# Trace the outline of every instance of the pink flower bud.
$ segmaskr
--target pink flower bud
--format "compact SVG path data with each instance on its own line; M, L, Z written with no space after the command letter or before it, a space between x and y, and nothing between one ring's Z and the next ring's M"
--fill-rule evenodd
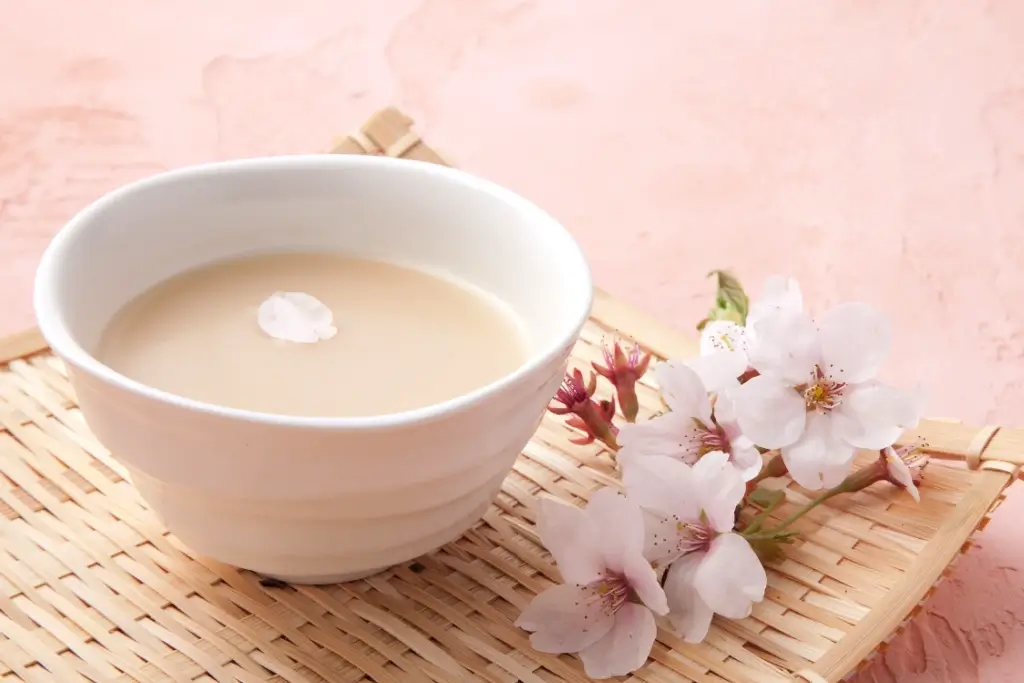
M554 398L555 403L548 407L549 412L558 415L571 415L565 423L569 426L583 432L584 436L569 440L573 443L584 445L600 440L614 450L618 449L616 437L618 430L613 423L615 412L615 400L595 401L592 397L596 389L596 376L592 373L588 382L584 383L582 371L576 369L571 373L567 373Z
M590 401L596 389L596 376L592 373L588 382L584 383L583 374L578 368L566 374L560 387L556 393L554 401L562 405L549 406L549 411L557 415L563 415L577 412L581 407Z
M635 389L636 383L646 372L653 356L649 353L642 354L639 345L634 345L628 356L617 340L612 347L603 348L604 366L592 362L593 367L596 372L610 381L615 388L621 410L628 422L635 422L639 409L639 405Z
M920 502L920 495L917 486L921 481L923 469L930 457L924 451L925 444L921 442L916 442L896 449L890 446L882 450L880 460L885 462L886 470L886 478L889 482L906 490L916 502Z
M923 450L926 445L922 442L916 442L899 448L887 447L879 451L879 458L867 466L848 476L840 486L843 492L854 492L862 490L881 481L887 481L898 487L906 489L913 499L919 502L920 496L917 486L921 480L923 467L927 464L929 457Z

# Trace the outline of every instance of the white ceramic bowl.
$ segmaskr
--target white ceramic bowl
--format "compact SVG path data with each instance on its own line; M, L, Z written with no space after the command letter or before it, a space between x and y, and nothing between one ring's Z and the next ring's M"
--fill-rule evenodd
M66 362L83 414L97 437L128 470L136 487L173 533L199 554L289 582L326 583L357 578L428 552L459 536L484 514L517 456L535 430L563 375L566 362L591 306L592 284L585 258L566 230L547 213L510 191L457 170L424 163L369 156L313 155L232 161L176 170L123 187L87 207L60 231L43 256L35 281L35 307L40 329L56 354ZM238 410L182 398L133 381L99 362L91 353L109 320L122 305L162 280L198 265L245 254L287 250L330 250L441 269L499 296L520 316L533 344L526 365L500 380L454 400L399 414L360 418L289 417Z

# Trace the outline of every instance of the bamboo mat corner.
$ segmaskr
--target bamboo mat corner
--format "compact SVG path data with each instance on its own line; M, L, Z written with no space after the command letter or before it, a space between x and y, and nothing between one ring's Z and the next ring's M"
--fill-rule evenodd
M253 575L194 555L169 534L125 478L118 464L87 431L61 363L44 350L37 335L0 343L0 357L9 359L0 375L0 681L55 681L305 683L449 683L455 681L575 683L587 680L576 657L536 653L513 621L532 595L550 585L558 574L533 534L533 499L542 492L577 501L616 479L612 458L597 445L575 446L563 421L547 415L483 520L464 537L428 555L355 583L314 587L266 587ZM978 453L979 471L945 467L929 468L918 507L895 489L879 487L824 504L797 524L804 536L770 572L767 599L744 621L716 620L705 643L692 647L664 630L648 664L627 679L652 683L779 683L792 680L838 681L886 642L921 602L993 509L1016 470L983 467L991 452L1011 461L1024 455L1024 438L1009 432L989 438ZM694 343L599 291L593 315L574 351L572 364L581 368L600 358L602 341L618 333L628 334L661 357L690 355ZM331 152L381 154L444 163L413 131L411 119L393 108L376 114L360 131L336 142ZM970 427L941 425L941 439L953 453L975 437ZM638 388L645 418L661 406L656 387L646 381ZM794 487L776 514L784 517L807 498Z

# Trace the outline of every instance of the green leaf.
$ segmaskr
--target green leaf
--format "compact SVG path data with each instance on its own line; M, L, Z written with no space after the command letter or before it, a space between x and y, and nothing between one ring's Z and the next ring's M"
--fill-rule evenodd
M751 547L763 564L770 563L780 559L783 554L783 546L792 542L796 534L792 535L782 535L772 538L767 538L761 537L747 540Z
M708 277L717 277L716 307L712 318L719 320L731 320L740 324L745 324L746 318L749 311L749 299L738 279L727 271L719 270L709 272Z
M745 316L738 311L730 308L716 308L711 314L715 320L723 320L735 323L739 325L745 325Z
M778 506L785 498L785 492L781 490L771 490L764 487L757 487L748 497L749 502L763 508L772 508Z

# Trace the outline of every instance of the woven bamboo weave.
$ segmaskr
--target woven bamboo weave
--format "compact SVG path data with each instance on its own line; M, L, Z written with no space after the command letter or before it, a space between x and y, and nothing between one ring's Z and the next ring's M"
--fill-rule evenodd
M304 683L440 683L473 682L575 683L587 680L576 657L535 653L513 621L532 596L558 579L558 572L536 540L533 509L542 494L580 505L596 488L617 483L612 457L597 446L574 446L561 420L549 416L524 451L487 516L463 538L427 556L355 583L317 587L284 587L195 555L169 534L125 478L122 468L87 431L61 363L46 351L35 330L0 341L0 558L0 681L56 681ZM976 429L950 421L931 421L918 429L936 456L962 463L930 465L917 506L903 492L883 485L821 506L797 524L804 535L770 571L767 598L746 621L716 621L705 644L690 646L663 629L649 663L629 679L651 683L760 683L840 680L881 647L917 609L995 506L1024 460L1024 432L993 428ZM634 338L661 357L692 354L692 342L598 291L593 315L571 361L581 368L600 357L600 343L618 334ZM443 163L412 131L410 120L394 109L380 112L358 133L339 141L332 152L383 154ZM656 389L647 381L639 390L645 416L661 409ZM806 493L790 486L780 517L807 500Z

